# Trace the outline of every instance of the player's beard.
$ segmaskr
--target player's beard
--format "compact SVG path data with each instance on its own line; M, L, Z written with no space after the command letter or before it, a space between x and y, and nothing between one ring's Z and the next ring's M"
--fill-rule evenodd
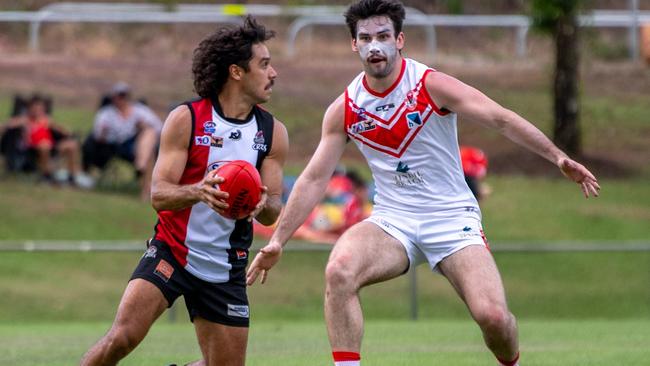
M395 66L396 59L399 52L395 43L388 44L376 41L374 41L369 44L365 45L359 47L359 54L365 69L366 74L374 78L384 78L391 74ZM374 58L384 58L384 63L383 67L376 67L370 60Z

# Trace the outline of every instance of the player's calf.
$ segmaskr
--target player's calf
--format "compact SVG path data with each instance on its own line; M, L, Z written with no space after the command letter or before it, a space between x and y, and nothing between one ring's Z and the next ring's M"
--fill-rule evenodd
M487 346L494 354L501 364L515 366L517 362L519 352L518 347L516 319L510 312L505 304L490 302L484 302L477 306L475 305L471 310L473 317L481 329Z

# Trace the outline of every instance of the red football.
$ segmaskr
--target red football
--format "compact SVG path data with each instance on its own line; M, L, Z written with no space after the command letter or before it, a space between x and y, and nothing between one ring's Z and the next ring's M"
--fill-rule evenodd
M229 208L224 211L223 216L232 219L241 219L247 217L255 208L261 198L261 192L262 182L259 173L255 167L247 161L241 160L235 160L222 165L217 170L217 175L225 179L223 183L219 184L219 189L229 193L229 197L227 201Z

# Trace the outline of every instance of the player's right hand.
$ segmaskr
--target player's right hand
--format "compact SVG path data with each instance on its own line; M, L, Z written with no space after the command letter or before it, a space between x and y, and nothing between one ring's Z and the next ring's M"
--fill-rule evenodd
M198 184L199 192L199 199L219 214L221 214L228 208L228 204L224 201L229 197L228 193L218 189L218 184L223 183L225 179L217 175L217 170L209 171L202 181Z
M589 198L590 195L595 197L599 196L600 187L595 176L585 167L581 164L569 158L564 158L559 161L558 165L563 174L568 178L578 184L581 188L585 198Z
M269 270L278 262L282 254L283 249L280 243L272 241L260 250L247 271L246 280L247 285L249 286L253 285L261 273L261 283L264 284L267 278Z

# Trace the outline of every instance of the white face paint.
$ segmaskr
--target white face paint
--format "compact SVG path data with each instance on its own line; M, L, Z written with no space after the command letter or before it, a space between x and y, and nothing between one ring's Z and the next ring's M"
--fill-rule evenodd
M393 71L399 51L397 47L397 41L394 35L394 28L390 20L386 16L382 16L359 21L358 26L356 44L358 51L366 73L375 78L382 78L387 76Z

